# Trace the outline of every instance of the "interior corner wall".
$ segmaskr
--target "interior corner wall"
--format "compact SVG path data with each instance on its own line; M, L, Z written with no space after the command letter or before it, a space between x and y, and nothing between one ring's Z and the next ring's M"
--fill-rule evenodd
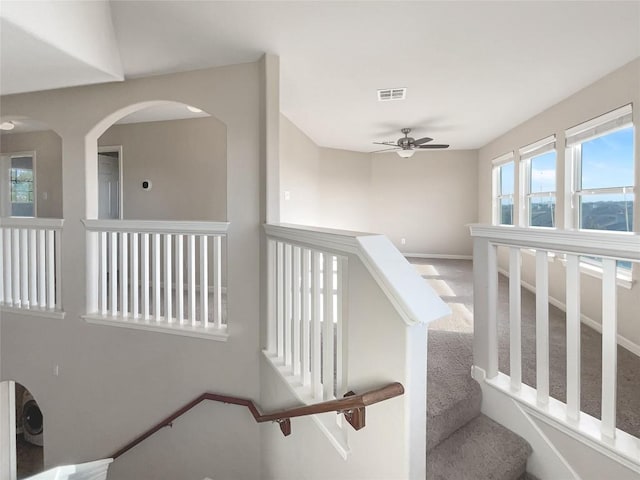
M453 150L432 152L417 152L410 158L400 158L395 152L372 155L372 208L374 219L374 230L386 234L402 253L431 255L470 256L472 251L472 243L466 224L477 222L477 150ZM406 243L400 243L403 237Z
M491 177L492 159L553 134L557 135L559 148L557 170L559 179L564 178L564 130L630 103L634 104L635 144L635 186L640 185L640 141L638 141L640 118L640 59L636 59L511 130L483 147L479 153L478 190L479 222L491 224L492 192ZM637 353L640 349L640 324L637 320L637 313L640 308L640 289L637 276L640 272L640 268L635 268L634 273L636 279L630 290L618 286L618 333L624 340L632 345ZM582 314L590 318L598 325L601 321L601 280L583 274L581 280ZM563 303L565 296L564 277L564 267L555 263L550 266L550 295ZM637 192L634 216L634 223L637 232L640 216ZM526 272L526 263L523 267L523 276L532 276L531 272ZM558 193L564 191L564 185L558 184Z
M286 223L315 226L321 226L318 216L319 200L319 147L305 134L287 118L281 114L279 135L280 139L280 222Z
M417 152L411 159L402 159L394 153L373 154L319 147L289 120L281 115L280 135L281 143L281 222L357 231L371 231L387 235L403 253L463 256L471 255L471 241L466 224L477 222L477 151ZM400 238L406 238L406 245L401 245Z
M318 214L321 225L328 228L367 232L373 231L373 213L371 206L372 193L371 174L371 160L369 154L344 150L327 148L320 148L319 165L319 203Z
M60 136L51 130L34 132L18 133L7 133L0 135L0 154L35 151L36 157L36 180L37 216L45 218L62 218L62 142Z
M214 117L112 125L98 140L98 146L122 146L123 219L227 221L226 205L227 194L226 183L226 126ZM141 189L142 180L151 180L152 188L148 191Z

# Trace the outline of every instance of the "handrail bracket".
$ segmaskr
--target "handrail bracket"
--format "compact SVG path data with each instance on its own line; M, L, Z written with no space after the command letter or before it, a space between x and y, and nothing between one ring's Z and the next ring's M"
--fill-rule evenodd
M286 418L282 419L279 419L275 421L279 424L280 429L284 436L289 436L291 433L291 423L290 418Z
M357 431L365 427L365 407L361 407L359 408L355 408L343 411L346 421ZM355 392L350 391L344 394L345 399L346 398L351 396L355 396Z

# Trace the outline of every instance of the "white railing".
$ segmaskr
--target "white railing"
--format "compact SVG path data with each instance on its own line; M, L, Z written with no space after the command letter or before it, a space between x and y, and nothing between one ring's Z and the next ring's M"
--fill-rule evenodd
M474 239L474 375L531 407L537 412L636 463L640 463L640 440L616 428L617 352L617 261L640 262L640 235L631 233L574 231L480 225L471 225L471 234ZM581 411L580 393L581 349L580 341L581 313L580 285L582 257L596 257L601 262L602 276L602 361L601 420L597 419ZM566 403L549 396L549 258L562 259L566 269ZM522 383L521 313L522 251L535 255L536 330L536 389ZM510 375L498 372L498 333L497 318L498 266L498 246L508 250L507 269L509 289Z
M106 459L75 465L60 466L27 478L26 480L106 480L109 467L114 459Z
M87 284L87 321L194 336L226 339L226 317L224 297L225 290L223 273L226 260L226 234L229 223L219 222L105 220L84 220L87 233L87 260L89 276Z
M27 218L12 217L0 219L0 306L6 309L34 312L60 312L62 308L60 295L61 289L60 261L61 257L61 233L63 220L59 219Z
M420 406L418 410L406 414L408 418L417 415L416 428L421 427L424 438L424 422L418 418L424 414L424 384L420 387L414 384L426 381L426 324L451 313L447 307L385 236L280 224L265 226L267 238L267 285L268 311L265 356L279 372L299 400L309 404L343 397L348 389L364 381L378 380L399 381L405 384L406 402ZM346 457L348 450L348 429L340 416L326 415L313 418L340 453ZM420 345L415 351L407 343L411 337ZM409 372L402 369L414 361L416 365ZM397 377L387 377L390 371L397 371Z

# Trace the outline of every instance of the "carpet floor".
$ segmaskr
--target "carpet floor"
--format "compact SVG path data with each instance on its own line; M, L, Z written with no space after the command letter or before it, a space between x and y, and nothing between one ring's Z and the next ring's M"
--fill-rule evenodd
M473 293L472 262L465 260L413 259L409 260L434 289L452 307L452 315L430 325L430 335L436 335L440 332L456 332L458 339L464 342L468 348L461 349L460 370L470 371L471 363L470 355L473 330ZM617 428L640 438L640 358L622 347L618 347L617 412ZM601 383L602 355L601 336L598 332L583 324L581 328L581 411L600 419L601 409ZM550 304L549 311L550 363L553 367L550 372L550 396L564 402L566 398L566 334L565 313ZM535 315L535 296L523 288L522 293L522 379L525 384L536 387ZM498 296L499 368L505 375L509 373L508 279L500 275Z

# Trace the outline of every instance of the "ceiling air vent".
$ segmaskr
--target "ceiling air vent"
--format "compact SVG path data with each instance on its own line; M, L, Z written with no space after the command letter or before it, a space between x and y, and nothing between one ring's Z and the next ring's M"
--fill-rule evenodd
M406 98L406 88L392 88L388 89L382 89L378 90L378 101L403 100Z

